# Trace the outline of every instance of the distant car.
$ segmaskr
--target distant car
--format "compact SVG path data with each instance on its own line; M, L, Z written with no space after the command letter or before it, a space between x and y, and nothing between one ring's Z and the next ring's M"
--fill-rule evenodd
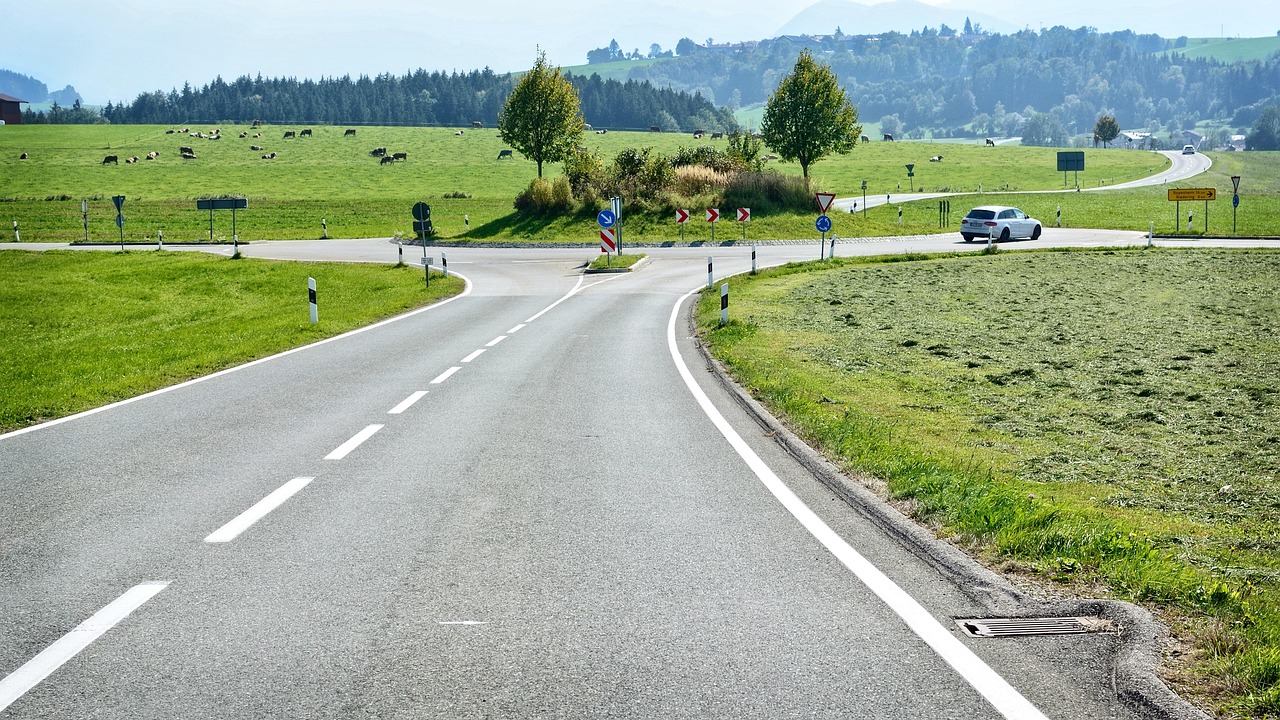
M1185 145L1182 149L1182 154L1187 155L1191 155L1196 154L1196 148L1192 145Z
M966 242L979 238L995 237L1002 242L1014 238L1027 238L1035 240L1040 237L1042 230L1041 222L1029 216L1018 208L1001 206L983 206L972 209L961 222L960 232Z

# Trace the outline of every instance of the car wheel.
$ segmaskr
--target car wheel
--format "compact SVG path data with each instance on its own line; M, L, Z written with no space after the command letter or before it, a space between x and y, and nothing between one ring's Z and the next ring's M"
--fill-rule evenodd
M970 242L973 240L974 236L970 234L962 233L963 240L966 242Z
M1031 236L1031 240L1038 240L1042 233L1042 229L1040 225L1036 225L1033 230Z
M1010 231L1008 227L1005 227L1002 231L999 238L1001 242L1007 242L1010 238Z

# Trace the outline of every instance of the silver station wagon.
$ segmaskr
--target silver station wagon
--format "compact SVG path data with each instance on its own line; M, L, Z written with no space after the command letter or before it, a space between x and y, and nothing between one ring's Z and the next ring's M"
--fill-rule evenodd
M966 242L979 238L993 237L1003 242L1015 238L1027 238L1035 240L1040 237L1042 230L1041 223L1017 208L1001 206L983 206L972 209L961 222L960 233Z

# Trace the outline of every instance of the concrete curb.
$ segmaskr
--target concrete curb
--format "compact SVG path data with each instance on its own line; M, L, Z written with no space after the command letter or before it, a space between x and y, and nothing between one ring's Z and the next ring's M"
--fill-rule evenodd
M1170 690L1154 672L1160 663L1161 649L1169 636L1168 629L1144 608L1128 602L1102 599L1084 599L1060 602L1043 602L1029 597L1004 578L898 511L804 442L731 378L725 368L713 357L701 341L694 315L695 299L687 314L688 329L709 369L737 402L781 447L859 514L954 582L967 595L996 614L1012 617L1061 616L1098 616L1112 621L1119 630L1119 641L1112 659L1112 686L1117 698L1142 716L1156 720L1211 720L1209 716Z
M588 262L588 267L584 267L583 274L616 274L627 273L639 270L651 260L647 255L646 257L642 258L632 265L624 268L590 268Z

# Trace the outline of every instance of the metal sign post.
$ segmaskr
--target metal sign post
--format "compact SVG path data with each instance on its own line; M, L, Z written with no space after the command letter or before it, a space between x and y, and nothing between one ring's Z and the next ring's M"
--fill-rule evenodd
M124 251L123 229L124 223L124 219L122 213L122 206L126 198L120 194L112 198L114 204L117 210L117 215L116 222L119 232L121 251Z
M868 184L866 180L861 180L861 186L863 198L863 211L864 219L866 216L867 207L866 198L866 193Z
M88 207L87 198L82 201L82 217L85 235L85 242L88 242L89 238L88 225L88 220L87 211Z
M616 251L620 256L622 253L622 230L621 226L623 197L619 196L611 197L611 208L617 224L616 231Z
M914 174L914 164L906 164L907 175L910 180L910 188L911 192L914 192L914 180L913 182Z
M1233 183L1233 197L1232 201L1233 205L1233 235L1237 234L1237 212L1240 202L1238 193L1241 176L1235 175L1230 177Z

